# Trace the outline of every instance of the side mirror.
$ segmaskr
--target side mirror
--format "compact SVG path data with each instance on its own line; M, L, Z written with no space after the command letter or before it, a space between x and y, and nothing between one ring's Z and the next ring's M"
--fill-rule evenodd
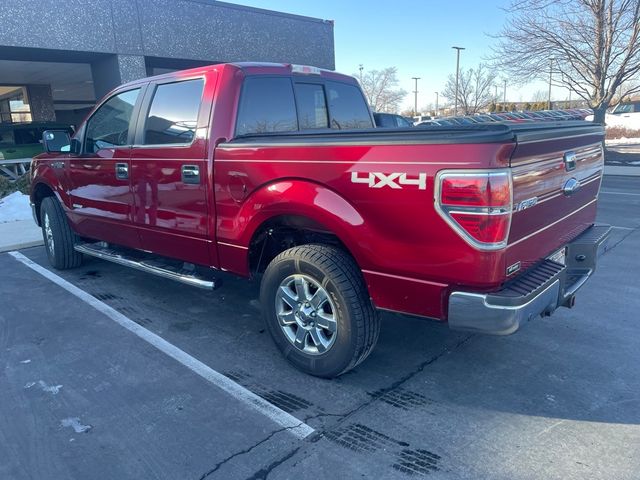
M71 151L71 140L68 132L63 130L47 130L43 132L43 142L46 152L51 153L67 153Z

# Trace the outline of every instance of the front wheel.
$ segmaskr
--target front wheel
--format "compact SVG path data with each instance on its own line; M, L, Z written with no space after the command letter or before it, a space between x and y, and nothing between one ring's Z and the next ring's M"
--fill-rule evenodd
M271 261L264 274L261 286L261 303L267 328L283 355L300 370L319 377L332 378L352 369L367 357L377 342L380 327L377 313L370 300L361 273L352 258L342 250L331 246L311 244L292 248L283 252Z
M49 261L54 268L62 270L77 267L82 263L82 254L74 250L74 245L76 236L70 227L61 204L53 197L47 197L43 199L40 209L41 213L41 225L45 247Z

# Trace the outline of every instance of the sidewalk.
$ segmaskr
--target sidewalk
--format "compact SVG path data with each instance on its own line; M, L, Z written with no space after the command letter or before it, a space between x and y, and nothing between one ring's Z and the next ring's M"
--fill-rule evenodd
M0 252L4 252L19 249L35 246L43 244L42 232L32 219L27 220L23 220L0 223Z

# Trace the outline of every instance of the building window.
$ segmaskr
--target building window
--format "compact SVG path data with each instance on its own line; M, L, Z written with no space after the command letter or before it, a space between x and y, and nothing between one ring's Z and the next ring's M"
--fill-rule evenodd
M28 101L27 91L25 87L17 86L4 86L0 85L0 123L23 123L32 121L32 115L30 105Z

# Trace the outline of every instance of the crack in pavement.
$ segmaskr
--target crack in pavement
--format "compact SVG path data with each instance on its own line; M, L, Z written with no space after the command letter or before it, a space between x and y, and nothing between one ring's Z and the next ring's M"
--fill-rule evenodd
M301 445L291 451L282 457L277 460L273 462L265 468L262 469L253 474L252 476L247 478L247 480L262 480L266 479L271 472L276 468L294 456L302 447Z
M326 432L339 428L348 419L378 400L382 396L398 388L411 379L424 371L424 369L438 360L447 353L453 352L473 338L476 334L470 334L451 347L446 348L438 354L418 365L415 369L385 388L379 390L376 395L347 412L343 414L338 414L322 413L305 418L304 423L311 419L330 416L341 418L329 429L327 429L310 436L302 441L310 443L315 443L324 437ZM276 468L295 455L302 448L302 444L293 450L288 452L265 468L259 470L246 480L266 480L269 474Z
M640 231L640 226L635 226L637 227L629 228L628 234L627 232L619 241L609 247L604 251L603 256L607 254L611 251L613 250L630 236L635 233L639 231Z
M381 397L390 392L398 388L418 374L422 372L425 368L439 359L444 355L457 349L471 339L476 334L470 334L451 347L446 348L435 356L421 363L412 371L389 386L376 391L375 395L371 395L370 399L362 403L353 409L343 414L325 413L321 413L305 417L304 422L306 424L308 420L325 417L341 417L339 423L347 418L352 416L376 401Z
M301 421L298 425L290 427L286 427L278 429L272 432L266 437L250 447L243 450L237 452L231 455L217 463L214 467L200 476L198 480L204 480L224 466L227 463L237 457L244 454L249 453L256 448L272 439L277 434L285 431L297 428L304 424Z

